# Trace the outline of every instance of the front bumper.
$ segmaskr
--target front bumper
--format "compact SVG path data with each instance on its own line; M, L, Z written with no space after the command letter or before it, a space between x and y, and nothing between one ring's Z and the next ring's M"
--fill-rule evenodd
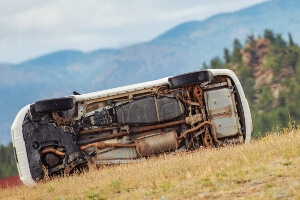
M15 152L16 162L20 178L21 181L26 185L32 186L36 184L34 180L32 178L31 173L29 167L28 158L24 139L22 130L22 126L24 119L30 108L30 105L27 105L19 111L12 125L11 130L12 139L13 145Z

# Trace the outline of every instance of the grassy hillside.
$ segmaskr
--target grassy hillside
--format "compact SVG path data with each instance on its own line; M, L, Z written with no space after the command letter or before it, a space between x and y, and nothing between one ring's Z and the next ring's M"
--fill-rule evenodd
M229 199L233 198L248 199L295 198L300 198L300 126L287 129L282 133L269 135L261 139L252 141L249 145L228 146L216 149L202 149L192 152L187 152L161 156L149 159L136 163L119 165L111 167L104 167L99 170L93 170L84 174L60 178L30 187L22 186L6 189L0 189L0 199L121 199L185 199L216 198Z

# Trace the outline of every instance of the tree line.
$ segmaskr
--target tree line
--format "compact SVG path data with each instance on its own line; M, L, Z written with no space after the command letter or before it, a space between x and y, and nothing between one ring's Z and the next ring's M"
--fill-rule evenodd
M11 142L8 146L0 145L0 178L2 178L18 174L18 173L14 156L13 146Z

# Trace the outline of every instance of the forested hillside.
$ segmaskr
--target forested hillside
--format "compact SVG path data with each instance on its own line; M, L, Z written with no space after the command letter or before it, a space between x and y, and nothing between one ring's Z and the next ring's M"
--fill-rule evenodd
M7 146L0 145L0 178L6 177L18 174L15 161L14 156L12 143L11 143Z
M256 36L252 35L248 36L244 46L238 39L234 39L232 52L229 52L228 48L224 48L224 58L215 57L211 60L209 66L205 63L202 65L206 68L227 68L233 70L238 76L244 89L251 108L255 136L286 127L290 123L298 123L300 118L300 58L299 60L300 49L298 45L294 42L291 34L288 34L288 41L284 40L281 34L275 34L270 30L265 30L262 36Z

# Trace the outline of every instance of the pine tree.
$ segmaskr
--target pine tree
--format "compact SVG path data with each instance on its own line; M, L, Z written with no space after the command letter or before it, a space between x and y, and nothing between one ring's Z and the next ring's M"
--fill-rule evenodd
M289 39L289 45L290 47L294 46L294 41L293 41L291 33L289 31L288 35Z
M274 36L273 31L269 30L270 29L265 29L264 34L264 38L267 39L272 43L276 42L275 41L275 40Z
M276 37L275 41L276 47L280 48L284 48L288 46L287 45L286 43L282 38L281 34L277 34Z
M222 61L219 57L216 57L212 59L210 63L210 68L215 69L220 69L224 68L224 65Z
M238 39L234 39L233 46L233 52L231 57L231 61L234 63L238 63L242 61L241 55L240 51L241 51L242 46L239 40Z
M230 62L230 54L228 48L224 48L224 57L226 64Z

